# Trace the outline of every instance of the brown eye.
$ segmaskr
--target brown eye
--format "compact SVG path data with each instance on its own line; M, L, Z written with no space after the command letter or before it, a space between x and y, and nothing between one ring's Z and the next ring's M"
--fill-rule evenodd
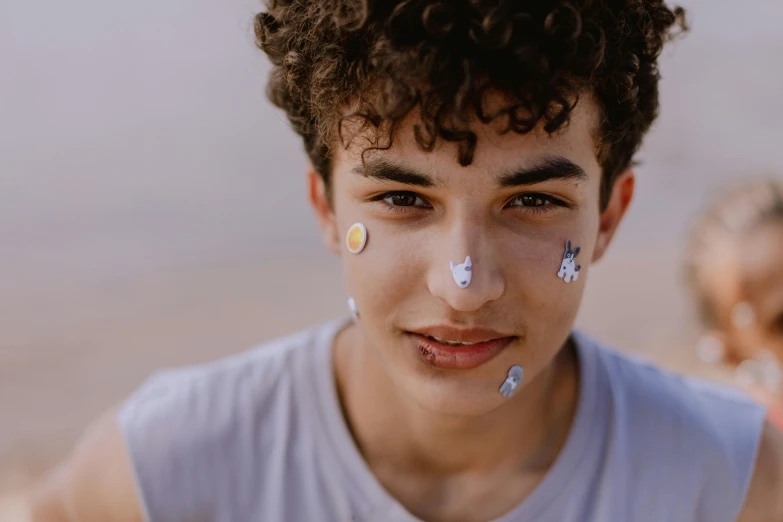
M559 206L563 206L563 204L554 198L548 195L532 193L533 194L525 194L519 195L512 199L508 204L508 206L524 207L529 208L537 208L553 206L554 205Z
M395 192L384 195L383 200L384 201L391 206L396 207L410 207L414 206L419 207L429 207L429 204L420 196L411 192Z
M396 194L388 197L388 201L392 204L396 206L410 206L414 205L416 201L416 197L410 194Z
M526 195L520 197L520 201L523 206L533 207L537 207L545 205L548 202L537 196Z

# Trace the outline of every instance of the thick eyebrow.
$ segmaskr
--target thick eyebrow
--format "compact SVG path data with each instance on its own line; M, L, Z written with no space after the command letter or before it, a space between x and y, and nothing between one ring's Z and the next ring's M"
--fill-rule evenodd
M545 160L534 166L501 174L498 178L499 185L503 188L531 185L547 181L554 180L583 182L589 177L580 166L563 157L554 157ZM381 180L393 181L398 183L422 187L433 187L437 185L429 175L401 165L397 165L384 160L369 161L364 165L358 164L351 169L353 173L360 176Z
M589 177L581 167L569 160L563 157L554 157L545 160L531 167L513 171L501 174L498 178L499 185L504 188L531 185L553 180L583 182Z
M433 179L426 174L417 171L413 169L381 160L378 160L370 162L366 162L364 166L359 164L352 168L352 172L360 176L381 180L393 181L398 183L422 187L433 187L436 185Z

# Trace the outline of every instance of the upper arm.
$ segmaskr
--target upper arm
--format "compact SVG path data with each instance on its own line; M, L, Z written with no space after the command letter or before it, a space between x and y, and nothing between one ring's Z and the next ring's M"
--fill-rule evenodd
M757 454L755 466L744 505L737 522L783 522L783 433L766 421L763 429Z
M113 414L109 414L99 420L90 428L65 462L39 484L31 496L31 506L34 522L142 522L143 518L134 477L122 434Z

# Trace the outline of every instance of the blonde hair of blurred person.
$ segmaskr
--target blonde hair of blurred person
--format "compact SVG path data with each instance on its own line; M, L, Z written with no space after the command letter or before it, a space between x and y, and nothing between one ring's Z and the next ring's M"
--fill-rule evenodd
M724 365L732 371L738 384L744 387L757 399L769 408L769 418L783 431L783 177L748 184L725 193L709 207L693 229L687 263L688 280L695 298L704 332L698 347L700 357L706 361Z

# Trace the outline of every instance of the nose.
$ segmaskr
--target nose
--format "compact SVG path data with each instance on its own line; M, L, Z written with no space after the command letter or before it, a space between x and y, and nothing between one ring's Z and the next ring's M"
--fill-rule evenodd
M446 302L452 309L462 312L474 312L486 304L501 297L505 289L505 283L496 250L491 248L486 235L477 230L462 228L442 237L444 241L439 241L434 247L427 278L427 282L430 293Z

